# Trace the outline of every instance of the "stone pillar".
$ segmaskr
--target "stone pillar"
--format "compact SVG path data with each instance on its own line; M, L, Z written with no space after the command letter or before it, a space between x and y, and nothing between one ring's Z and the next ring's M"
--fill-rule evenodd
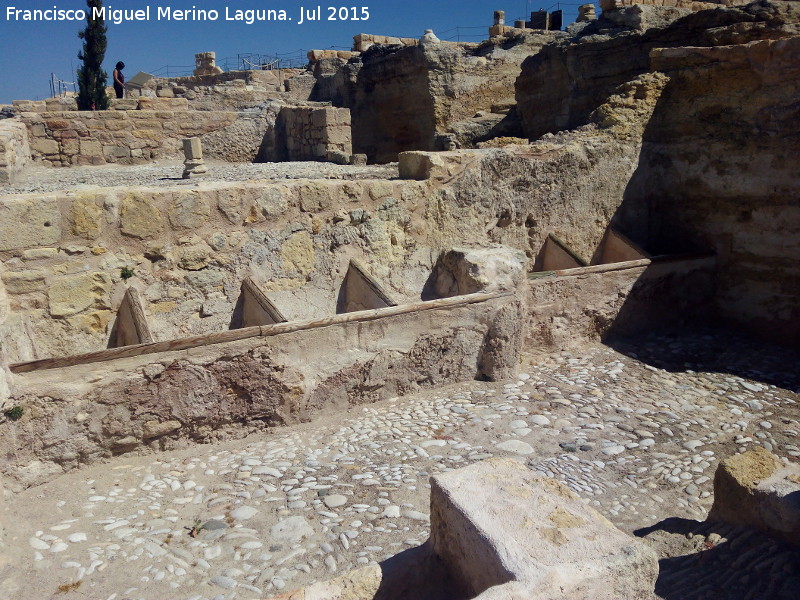
M196 67L193 73L196 76L218 75L224 71L221 68L215 65L215 52L204 52L195 54Z
M522 20L515 20L514 23L514 27L518 29L523 29L527 28L527 24L526 21Z
M202 149L201 140L196 137L191 138L187 138L183 140L183 148L185 156L183 178L188 179L204 174L208 171L202 156Z
M429 29L425 29L423 36L420 39L420 45L436 44L440 42L439 38L434 34L433 30Z
M585 4L578 7L578 16L575 22L588 22L596 19L596 15L595 8L593 4Z
M505 12L503 11L494 11L494 25L496 26L500 25L501 26L505 25Z

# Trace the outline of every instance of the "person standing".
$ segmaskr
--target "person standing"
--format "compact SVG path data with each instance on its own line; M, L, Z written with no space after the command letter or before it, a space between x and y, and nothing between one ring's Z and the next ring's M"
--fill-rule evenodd
M124 75L121 71L125 68L125 64L121 61L117 63L115 68L113 72L113 85L117 98L120 99L124 97L125 83L125 79Z

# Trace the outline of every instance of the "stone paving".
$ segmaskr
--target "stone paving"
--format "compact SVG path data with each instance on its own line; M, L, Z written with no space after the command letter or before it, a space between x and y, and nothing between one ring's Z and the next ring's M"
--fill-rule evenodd
M713 473L719 459L758 443L790 461L799 458L800 401L796 354L715 334L690 337L653 337L613 348L596 344L571 353L528 356L517 380L495 383L473 382L353 409L346 415L238 440L150 456L121 456L22 493L8 501L8 568L1 570L0 598L42 598L59 591L103 600L173 598L196 600L267 597L421 545L429 535L429 475L502 454L517 456L536 471L558 478L627 533L656 524L668 517L699 527L711 503ZM661 531L646 537L664 553L690 554L726 541L685 524L676 539ZM659 595L664 598L721 597L689 585L662 561ZM769 568L781 574L797 565L797 554L773 548ZM797 580L783 578L770 598ZM696 569L694 561L675 568Z
M338 165L325 162L238 163L207 160L208 174L188 181L181 179L184 167L182 160L162 161L150 164L127 166L118 165L53 168L38 166L29 166L14 183L3 187L3 194L43 193L92 186L106 187L129 186L163 187L168 186L194 186L202 182L230 182L271 179L389 179L398 177L397 163L363 166Z

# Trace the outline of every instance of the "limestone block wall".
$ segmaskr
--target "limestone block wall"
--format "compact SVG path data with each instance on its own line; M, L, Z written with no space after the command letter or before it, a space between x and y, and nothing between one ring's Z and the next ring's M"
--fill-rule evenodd
M353 52L364 52L372 46L377 44L386 45L416 46L420 42L415 38L403 38L388 36L362 33L353 37Z
M2 119L0 123L0 184L13 182L16 177L31 160L31 153L28 132L24 124L16 119Z
M135 164L157 159L182 157L181 140L187 137L205 137L213 134L222 135L230 142L223 146L203 148L207 157L238 161L252 161L257 156L267 125L261 115L220 111L162 110L155 107L151 110L70 111L37 113L23 112L20 117L28 130L32 156L35 162L50 166L97 165L110 163ZM158 99L141 99L154 102Z
M0 261L3 281L11 307L9 319L0 329L0 341L12 362L98 350L106 347L113 321L127 285L138 287L156 340L229 330L243 279L252 275L289 319L319 317L335 314L337 289L352 256L367 256L369 271L383 278L394 288L412 291L399 296L409 300L414 289L417 297L434 258L424 240L413 235L412 207L420 202L424 183L379 181L293 181L202 185L190 188L114 188L0 198ZM133 270L133 278L122 280L122 267Z
M281 159L293 161L314 160L330 160L335 156L349 157L352 153L352 141L350 115L349 109L328 107L283 107L278 116L277 154Z

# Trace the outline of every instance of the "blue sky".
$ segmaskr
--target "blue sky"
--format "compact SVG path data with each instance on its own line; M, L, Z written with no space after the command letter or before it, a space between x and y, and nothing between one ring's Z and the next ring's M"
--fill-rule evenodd
M192 69L196 52L216 51L219 65L234 68L239 54L282 55L288 58L303 56L306 50L334 47L347 50L352 44L352 36L358 33L419 37L426 28L431 28L443 39L478 41L485 38L495 9L506 10L507 24L531 10L554 7L556 3L545 0L370 0L358 1L276 0L104 0L104 6L113 9L140 9L150 6L151 21L108 25L108 48L104 65L109 75L118 59L127 63L126 74L129 78L139 70L159 74L179 75ZM8 6L23 9L85 9L85 0L0 0L0 49L3 59L0 81L0 103L9 103L14 99L39 99L49 96L50 73L65 81L75 81L74 71L78 66L77 54L82 44L76 35L86 24L79 22L37 22L11 21L7 19ZM328 17L327 6L368 7L370 18L366 21L327 21L297 24L301 6L307 9L322 6L323 19ZM225 21L225 7L230 11L254 9L284 9L293 22L266 22L251 24ZM215 22L156 21L157 8L166 6L178 9L218 10L221 18ZM573 21L578 8L576 4L561 4L565 14L565 24Z

